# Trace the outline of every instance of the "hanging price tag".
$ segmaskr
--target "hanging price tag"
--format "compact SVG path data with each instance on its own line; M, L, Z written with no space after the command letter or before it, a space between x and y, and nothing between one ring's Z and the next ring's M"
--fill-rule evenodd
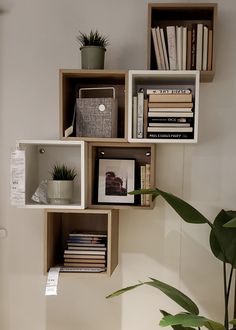
M17 206L21 206L25 204L25 151L23 150L17 150L19 149L15 150L11 153L11 168L10 166L11 174L10 188L11 194L10 198L11 200L11 204Z
M59 277L60 267L53 267L49 269L46 286L45 295L57 295L57 291L58 281Z

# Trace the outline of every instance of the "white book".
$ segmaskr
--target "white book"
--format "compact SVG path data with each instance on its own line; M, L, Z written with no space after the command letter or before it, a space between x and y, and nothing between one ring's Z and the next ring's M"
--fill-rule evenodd
M150 173L151 171L150 166L151 168L150 164L146 164L145 177L145 189L150 189L151 187L150 177L151 173ZM150 205L151 199L152 196L149 194L145 194L145 204L146 206Z
M156 29L154 28L151 29L152 33L152 36L154 47L156 58L157 64L157 68L160 69L161 69L161 63L160 54L157 41Z
M182 70L182 47L183 49L182 42L182 37L183 27L181 26L176 26L176 39L177 55L177 68L178 70Z
M169 70L169 68L170 70L168 57L166 44L164 33L164 32L163 28L160 28L160 31L162 43L164 55L165 64L166 70Z
M193 131L193 127L148 127L148 132L191 132Z
M190 108L184 108L186 107L179 108L175 107L173 108L169 107L171 108L168 108L164 107L166 108L153 107L149 107L149 111L154 112L174 112L172 113L179 112L190 112L192 111L192 107Z
M140 189L145 189L145 185L146 173L146 169L145 165L141 165L140 168ZM141 194L141 204L142 206L145 205L145 194Z
M149 127L176 127L174 126L181 127L190 127L190 123L178 123L180 122L174 123L170 122L168 123L149 123Z
M175 26L167 26L166 30L167 32L167 42L168 48L169 60L170 70L176 70L177 66L176 65L176 39Z
M133 100L132 107L133 110L132 115L132 123L133 127L132 125L133 138L136 138L137 136L137 117L138 119L137 113L138 109L137 108L137 96L133 96Z
M143 138L143 126L144 108L144 91L142 90L143 91L139 91L137 95L137 104L138 110L137 127L137 138Z
M193 117L193 112L179 112L175 113L171 112L148 112L148 117L158 117L156 118L161 117Z
M166 88L158 89L149 89L149 87L146 91L147 96L148 95L155 94L191 94L191 89L186 88L170 89Z
M204 24L200 23L198 24L197 25L197 35L196 52L196 69L198 70L202 70L202 58L203 40L203 25Z
M187 27L183 27L182 34L182 70L186 70L187 66Z
M156 28L157 42L160 55L161 65L161 70L165 70L166 69L165 64L164 53L162 43L160 31L160 28L158 27Z
M202 70L207 70L207 66L208 52L208 27L206 26L204 26L203 31L203 51L202 66Z

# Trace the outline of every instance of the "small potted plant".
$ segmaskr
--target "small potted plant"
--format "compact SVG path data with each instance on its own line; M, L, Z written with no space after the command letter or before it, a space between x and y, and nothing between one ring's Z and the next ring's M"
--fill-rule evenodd
M81 47L80 46L81 54L81 65L82 69L104 69L104 62L106 47L108 46L109 42L107 37L102 35L98 32L98 30L95 31L91 30L89 34L84 34L86 33L79 32L77 39Z
M68 204L71 202L73 195L73 181L77 174L74 168L68 168L65 164L59 165L61 164L55 164L51 173L51 175L52 179L48 180L47 185L47 196L50 204L58 204L56 205Z

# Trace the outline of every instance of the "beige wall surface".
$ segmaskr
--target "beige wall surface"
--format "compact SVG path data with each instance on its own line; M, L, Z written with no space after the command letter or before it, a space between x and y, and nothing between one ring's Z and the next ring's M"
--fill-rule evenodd
M10 153L18 139L57 139L59 135L59 68L80 68L80 56L76 36L79 30L85 32L95 28L108 35L111 43L106 54L106 69L146 69L147 30L147 0L1 0L0 7L3 11L0 15L0 169L1 176L0 193L0 227L7 228L7 238L0 238L0 330L129 330L158 329L159 309L165 309L173 313L178 312L179 308L158 291L148 287L144 287L112 300L106 300L105 296L115 290L151 276L170 283L189 294L200 307L202 313L220 321L222 317L223 294L221 266L208 249L208 227L183 224L178 217L163 200L158 199L153 211L124 210L120 212L120 230L119 265L111 278L60 276L57 296L44 297L46 278L43 274L44 241L43 210L18 209L11 206L9 201ZM158 144L156 174L158 186L185 198L212 220L221 208L234 209L236 198L236 153L235 149L236 133L235 125L236 119L236 68L235 64L236 52L236 0L219 0L216 42L216 74L213 82L200 85L200 139L197 145L171 144Z

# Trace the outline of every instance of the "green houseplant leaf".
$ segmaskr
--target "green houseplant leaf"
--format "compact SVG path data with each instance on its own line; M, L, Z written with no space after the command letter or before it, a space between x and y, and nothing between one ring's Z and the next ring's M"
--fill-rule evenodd
M153 198L153 199L160 195L164 198L167 203L181 216L183 220L189 223L201 224L202 223L207 223L211 226L212 226L211 222L208 219L192 206L183 200L176 196L156 188L156 189L145 190L145 189L141 190L137 190L129 193L132 194L152 194Z
M197 315L199 312L197 305L188 297L183 293L177 289L165 283L153 278L149 278L153 281L151 282L146 282L144 283L148 285L154 287L158 289L168 296L171 299L184 309L189 312Z
M180 314L172 315L167 315L162 318L159 324L163 327L168 326L181 326L185 328L188 327L200 327L204 326L208 328L210 330L226 330L224 326L220 323L216 322L204 317L205 316L194 315L196 314L178 313Z
M222 261L231 264L236 269L236 228L232 227L225 227L224 225L229 223L233 216L232 212L229 212L222 210L217 216L214 221L212 229L210 235L210 243L211 249L216 258Z
M155 279L151 278L151 281L146 282L142 282L136 285L130 286L119 290L107 296L106 298L109 298L117 296L136 288L142 285L148 285L158 289L168 296L171 299L187 311L193 314L198 314L199 312L198 308L194 302L188 297L180 291L173 287L165 283Z
M182 327L184 326L177 324L179 325L172 325L171 327L175 330L194 330L194 328L190 327ZM161 312L163 316L171 315L171 314L163 310L160 310L160 312Z

